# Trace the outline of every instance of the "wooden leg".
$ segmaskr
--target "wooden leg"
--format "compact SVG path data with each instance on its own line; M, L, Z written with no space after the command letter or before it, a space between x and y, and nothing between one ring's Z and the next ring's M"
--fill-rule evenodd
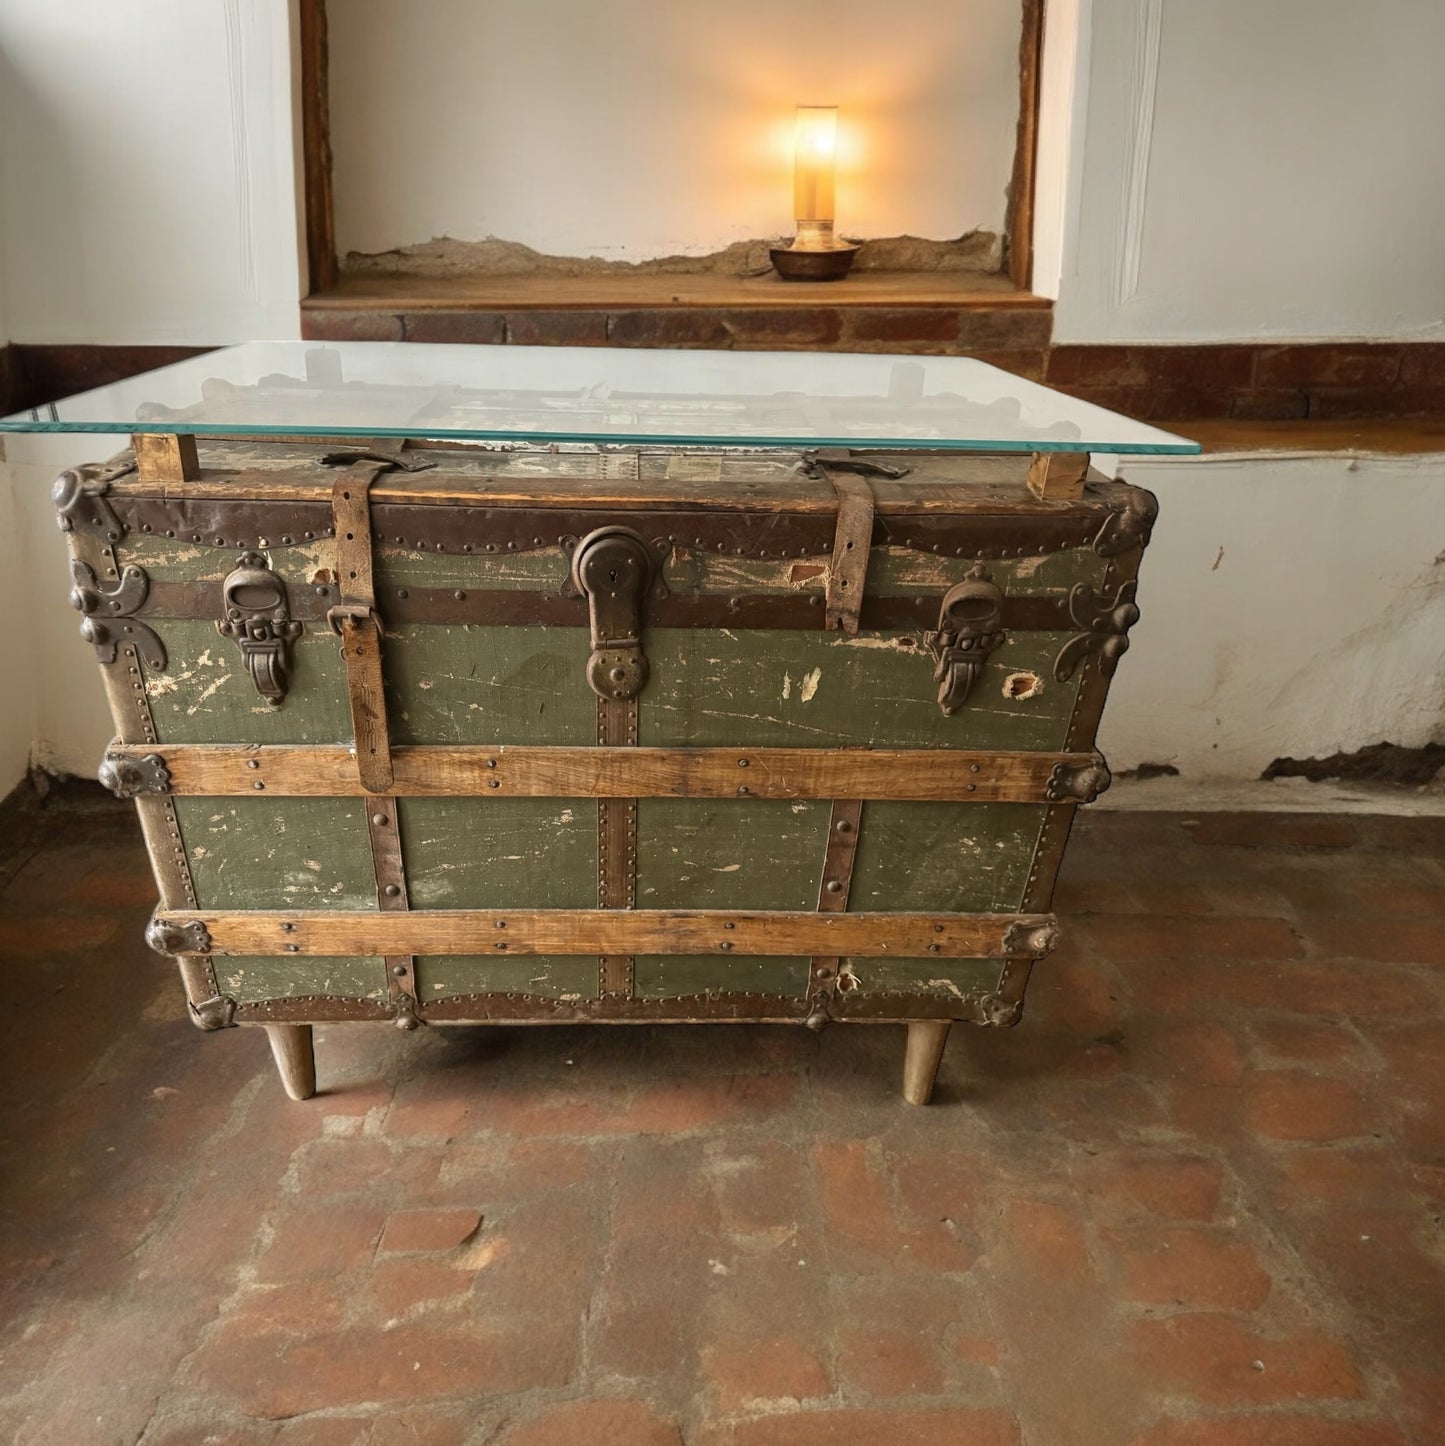
M949 1021L926 1021L908 1023L904 1067L903 1092L906 1102L916 1105L926 1105L931 1098L938 1069L951 1026Z
M316 1080L312 1025L307 1024L275 1024L265 1026L274 1058L283 1086L291 1099L302 1102L315 1094Z

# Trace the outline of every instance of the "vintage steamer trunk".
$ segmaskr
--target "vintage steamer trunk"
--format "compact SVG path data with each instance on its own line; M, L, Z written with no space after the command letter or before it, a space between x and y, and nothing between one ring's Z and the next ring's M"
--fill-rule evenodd
M286 1088L299 1099L314 1091L311 1023L347 1019L417 1024L705 1021L908 1024L904 1095L926 1102L951 1021L1003 1027L1018 1021L1029 971L1058 941L1050 894L1075 810L1110 783L1093 741L1110 678L1136 617L1135 579L1156 506L1147 492L1085 472L1087 458L918 450L493 443L172 434L172 414L160 413L128 453L62 474L54 493L73 556L73 601L102 667L117 730L101 780L137 805L161 895L148 941L178 961L195 1023L266 1026Z

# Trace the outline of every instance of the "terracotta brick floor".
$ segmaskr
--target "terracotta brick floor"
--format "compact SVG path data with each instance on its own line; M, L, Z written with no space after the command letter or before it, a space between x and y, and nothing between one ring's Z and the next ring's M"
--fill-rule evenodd
M501 1443L505 1446L835 1446L840 1443L1145 1443L1149 1446L1356 1446L1445 1441L1445 1032L1445 820L1094 813L1081 823L1059 899L1069 942L1038 971L1026 1021L1014 1032L954 1031L935 1106L912 1110L898 1099L899 1029L623 1028L398 1032L382 1026L318 1030L322 1096L304 1106L285 1100L258 1031L201 1035L182 1019L178 984L140 941L152 891L128 814L60 807L33 851L16 838L0 918L9 1007L0 1024L5 1107L0 1288L0 1438L21 1443Z

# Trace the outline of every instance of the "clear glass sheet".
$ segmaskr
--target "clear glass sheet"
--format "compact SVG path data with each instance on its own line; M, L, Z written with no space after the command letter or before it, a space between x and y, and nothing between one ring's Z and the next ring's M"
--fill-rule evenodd
M471 439L507 441L945 449L1028 452L1054 450L1111 453L1193 453L1198 445L970 359L796 352L780 353L368 343L278 342L233 346L1 420L0 431L153 432Z

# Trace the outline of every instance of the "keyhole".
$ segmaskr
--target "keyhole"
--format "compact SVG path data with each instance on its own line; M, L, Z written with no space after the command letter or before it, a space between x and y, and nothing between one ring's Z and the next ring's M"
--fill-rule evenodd
M612 568L609 572L609 579L614 585L618 580L618 571Z

